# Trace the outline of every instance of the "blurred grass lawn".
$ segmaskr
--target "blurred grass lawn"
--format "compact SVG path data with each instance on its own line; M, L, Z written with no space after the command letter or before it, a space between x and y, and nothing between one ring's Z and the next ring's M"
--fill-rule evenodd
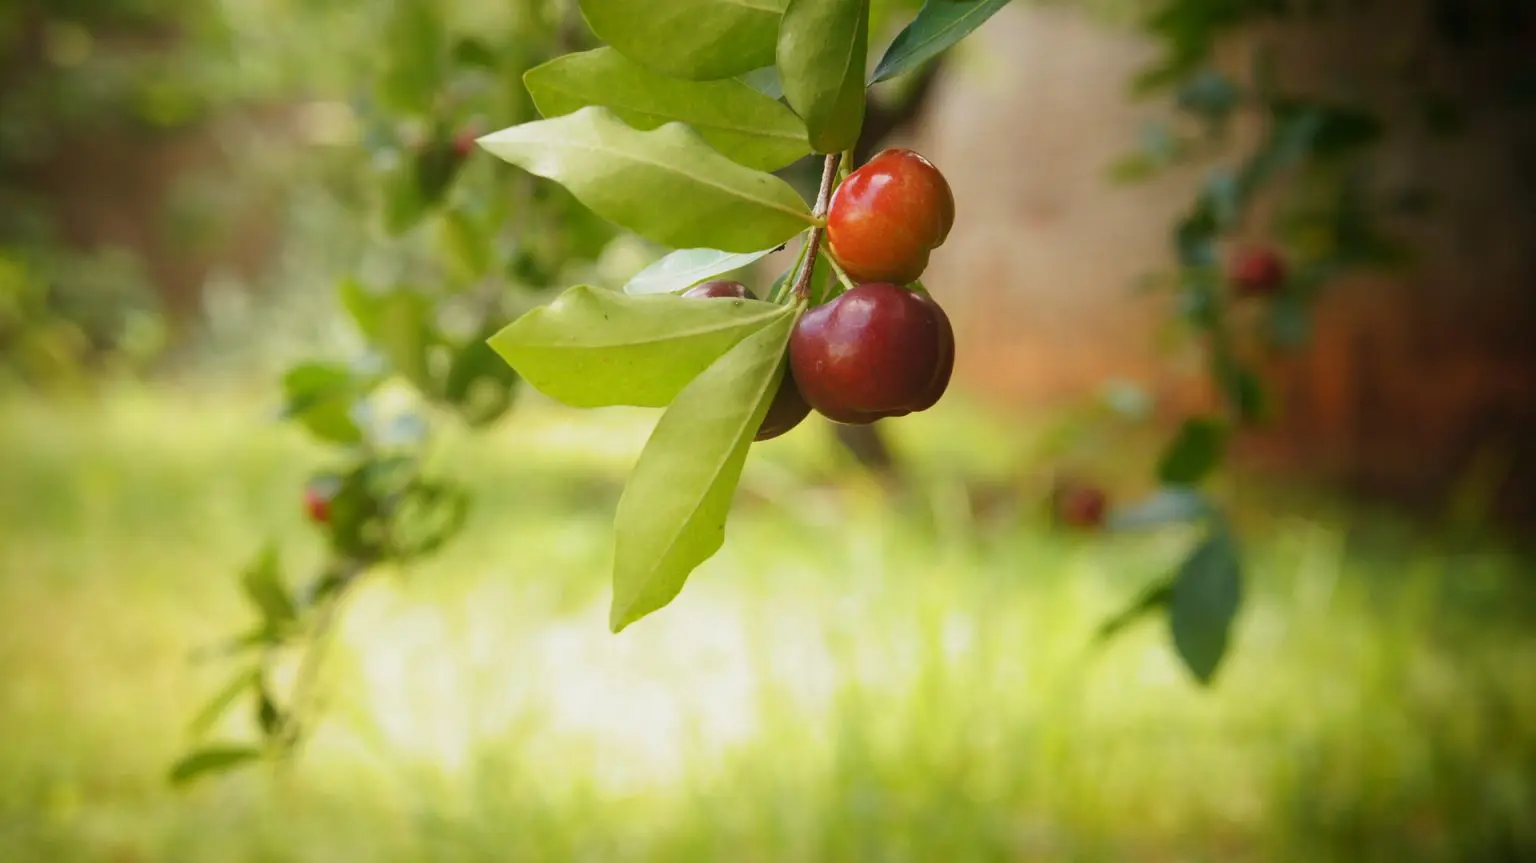
M281 539L291 576L319 559L319 541L302 521L297 488L324 456L290 429L263 423L262 406L228 396L124 391L92 406L9 401L0 414L0 861L787 860L1531 860L1536 853L1536 617L1525 561L1494 546L1441 541L1334 506L1248 516L1249 594L1233 655L1211 692L1193 688L1169 653L1162 625L1148 621L1097 653L1088 647L1095 624L1178 558L1189 536L1084 539L1052 533L1027 517L983 518L972 511L959 478L995 476L1024 459L1016 431L954 410L906 419L892 428L925 479L923 495L896 507L865 485L819 482L839 471L823 428L807 428L753 455L723 553L700 570L675 604L615 638L605 629L610 512L651 420L645 413L526 410L481 439L444 441L440 467L474 484L478 506L465 537L401 580L380 580L357 596L328 669L329 717L303 759L288 772L248 771L172 793L164 771L186 745L186 721L231 669L188 656L249 622L235 575L268 535ZM248 719L236 715L219 734L240 736Z

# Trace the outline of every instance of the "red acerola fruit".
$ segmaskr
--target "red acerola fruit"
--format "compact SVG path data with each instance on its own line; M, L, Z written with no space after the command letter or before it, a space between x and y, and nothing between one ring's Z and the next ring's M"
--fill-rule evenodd
M952 227L956 208L949 184L933 164L915 152L903 149L886 149L850 174L832 194L827 217L827 237L832 255L855 281L909 283L917 279L927 267L931 250L943 244Z
M304 490L304 508L311 521L321 525L329 525L330 517L330 496L320 489L313 485L307 485Z
M827 303L803 313L790 339L790 368L808 404L833 421L848 424L864 424L927 409L937 402L947 387L954 365L954 335L948 317L930 296L892 283L877 282L860 285Z
M1266 246L1257 246L1240 249L1230 259L1228 271L1228 279L1237 295L1245 297L1268 297L1278 293L1285 281L1287 275L1285 262L1276 250Z
M754 439L758 441L763 441L782 435L796 426L807 417L811 409L801 394L791 373L786 369L777 392ZM752 291L739 282L719 280L701 283L684 292L682 296L694 298L714 298L757 299Z
M1055 516L1059 523L1078 529L1094 529L1103 525L1108 510L1108 497L1104 490L1096 486L1078 483L1066 483L1057 489L1054 501Z

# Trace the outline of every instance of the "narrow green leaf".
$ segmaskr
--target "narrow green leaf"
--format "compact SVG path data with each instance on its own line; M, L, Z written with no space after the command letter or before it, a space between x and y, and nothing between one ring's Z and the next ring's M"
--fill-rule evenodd
M1175 577L1168 600L1170 628L1175 646L1182 660L1196 679L1205 684L1212 680L1228 646L1230 629L1242 599L1241 564L1235 540L1224 526L1218 524L1213 531L1185 560Z
M777 64L786 100L805 121L810 144L819 153L832 153L849 149L857 142L864 116L865 105L864 78L868 44L869 0L789 0L778 35Z
M1148 614L1163 607L1168 603L1172 592L1170 583L1163 581L1148 586L1124 608L1103 622L1096 633L1097 640L1103 641L1111 638Z
M1172 485L1191 485L1197 483L1219 464L1223 454L1227 433L1226 427L1220 422L1206 418L1193 418L1185 421L1176 437L1162 456L1159 465L1159 477L1165 483Z
M642 270L629 280L624 287L624 292L631 295L639 295L676 292L717 276L743 268L777 250L776 247L748 253L731 253L713 249L680 249L664 256Z
M260 759L263 753L255 748L243 746L226 746L210 747L196 751L180 759L173 767L168 779L175 786L183 786L209 773L224 772Z
M630 128L605 108L592 106L562 117L514 126L480 139L481 145L500 158L564 185L574 196L600 216L664 245L679 248L705 246L733 252L749 252L780 244L814 221L804 200L783 179L736 164L709 147L698 134L682 123L670 123L647 133Z
M281 580L279 559L275 545L269 544L261 553L255 562L246 569L242 576L242 587L249 600L260 612L268 628L278 629L295 619L296 613L293 602Z
M967 36L1007 4L1010 0L973 0L969 3L952 0L927 0L914 19L896 38L886 50L870 79L870 83L886 80L916 68Z
M691 571L722 547L727 515L749 448L783 374L785 350L796 315L794 307L777 307L777 317L769 324L742 341L683 389L651 435L620 499L616 519L614 590L609 624L614 633L668 603L678 594Z
M538 391L576 408L621 405L660 407L670 404L684 387L739 342L778 319L784 309L766 302L743 300L695 300L664 294L637 297L580 285L563 293L554 303L527 313L489 340L492 347Z
M259 681L261 672L258 666L244 669L236 675L208 701L189 724L188 733L193 736L200 736L213 726L218 720L241 695L253 689Z
M723 79L773 63L774 42L786 0L592 0L580 0L580 8L593 33L633 61L672 77L696 80Z
M683 122L694 128L708 144L735 162L759 170L776 170L810 153L804 122L783 104L739 80L693 81L664 76L640 66L609 47L565 55L528 71L523 79L540 112L546 117L562 116L593 105L607 107L630 126L642 130L652 130L670 122Z

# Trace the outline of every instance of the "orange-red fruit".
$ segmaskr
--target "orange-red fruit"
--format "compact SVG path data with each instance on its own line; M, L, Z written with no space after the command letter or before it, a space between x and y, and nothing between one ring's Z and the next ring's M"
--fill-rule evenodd
M948 183L934 165L919 154L905 149L886 149L852 172L832 194L827 217L827 239L834 257L855 281L908 283L917 279L927 267L931 250L943 244L953 225L955 210L954 199Z
M1268 247L1248 247L1236 252L1229 263L1228 278L1238 296L1266 297L1275 295L1284 284L1287 275L1285 262L1276 251Z
M792 375L786 370L779 387L754 439L758 441L767 440L781 435L795 427L808 416L810 409L801 394ZM744 285L738 282L718 280L699 284L682 293L684 297L699 298L717 298L756 299L755 295Z
M312 486L307 486L304 491L304 505L306 513L313 522L323 525L329 523L330 517L329 507L330 503L329 497L320 490Z
M1080 484L1067 484L1058 489L1055 500L1056 517L1061 523L1071 527L1085 529L1097 528L1103 524L1108 509L1108 498L1103 490L1095 486Z
M883 418L901 416L932 407L946 390L954 364L954 336L948 317L930 296L887 282L863 283L830 302L803 313L790 338L790 369L808 405L833 421L848 424L867 424Z

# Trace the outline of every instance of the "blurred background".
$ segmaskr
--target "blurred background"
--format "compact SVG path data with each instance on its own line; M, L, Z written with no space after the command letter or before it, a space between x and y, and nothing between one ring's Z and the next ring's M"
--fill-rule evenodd
M615 288L665 251L602 224L561 191L473 149L472 136L536 118L519 75L544 60L596 44L571 3L560 0L8 0L0 5L0 860L1536 860L1536 245L1536 11L1519 0L1400 0L1298 4L1269 0L1016 0L934 65L874 89L862 152L906 144L932 158L953 184L958 223L923 279L955 320L956 383L938 408L862 434L815 421L753 450L722 552L698 570L675 604L615 637L606 628L612 510L657 414L638 410L569 411L481 366L504 398L481 410L452 385L421 398L431 372L402 361L399 330L368 326L357 296L413 297L411 331L470 358L478 335L581 281ZM434 556L383 569L352 592L319 675L320 722L295 760L173 788L166 771L190 745L189 723L235 667L207 649L252 625L239 574L266 545L279 549L284 584L325 566L327 540L304 516L305 483L350 459L365 420L294 402L309 369L354 369L380 358L368 403L435 418L421 457L472 500L462 532ZM1277 295L1229 305L1223 326L1243 344L1270 408L1235 438L1211 483L1244 545L1245 598L1220 675L1204 688L1185 671L1156 615L1098 642L1099 625L1171 571L1198 537L1186 527L1122 534L1062 523L1054 492L1067 480L1120 505L1154 491L1158 453L1180 420L1216 398L1177 267L1192 206L1224 207L1222 245L1274 248L1297 273ZM1229 202L1219 177L1258 150L1283 167L1260 193ZM871 37L883 47L920 3L875 2ZM266 719L241 704L198 732L236 740ZM781 252L744 277L764 286L790 262ZM820 167L805 161L782 174L811 193Z

